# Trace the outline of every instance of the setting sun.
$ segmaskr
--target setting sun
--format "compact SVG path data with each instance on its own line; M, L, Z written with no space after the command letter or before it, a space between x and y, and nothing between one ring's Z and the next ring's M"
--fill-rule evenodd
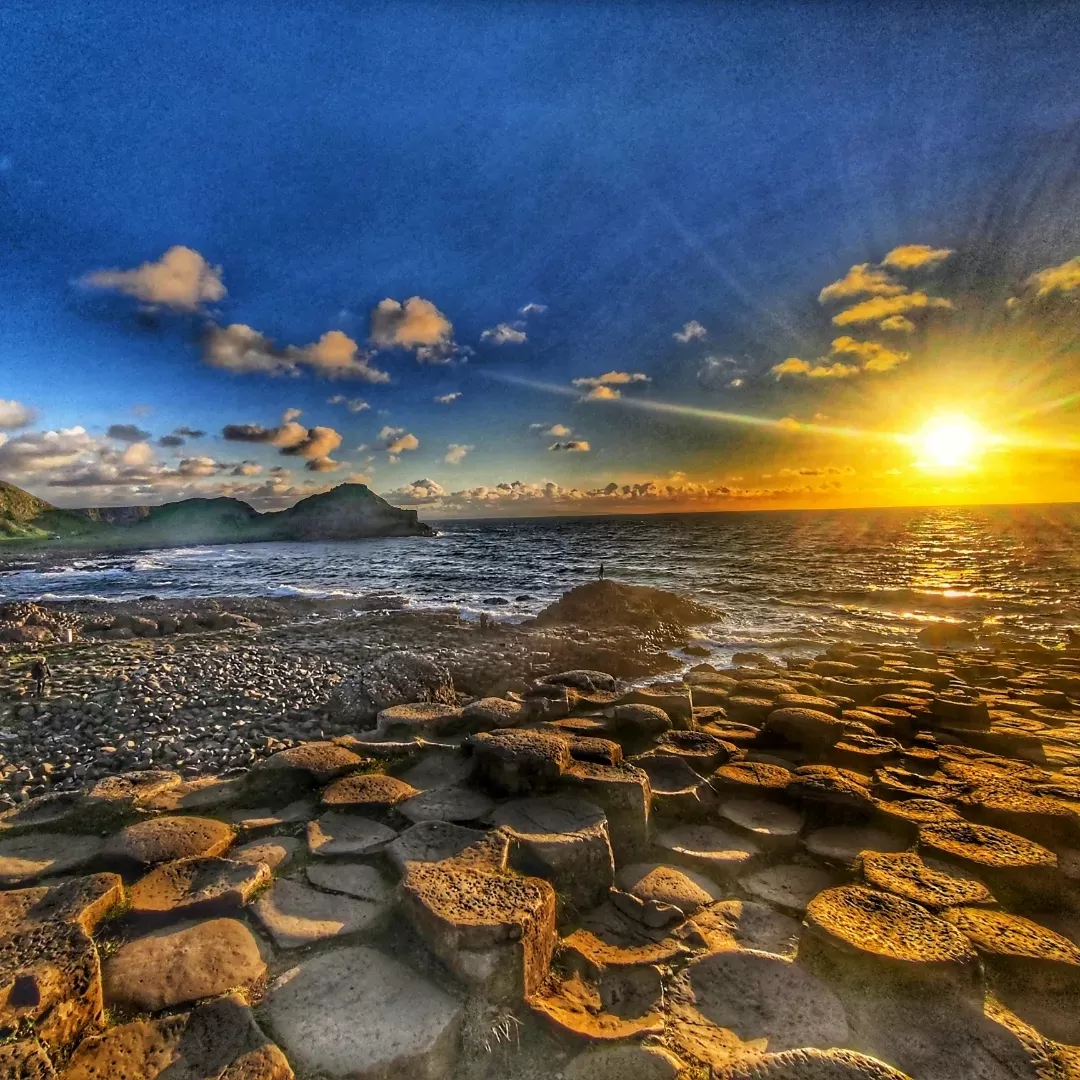
M981 428L967 417L951 415L935 417L927 422L913 440L920 457L920 463L925 467L941 469L955 469L971 466L983 447L985 436Z

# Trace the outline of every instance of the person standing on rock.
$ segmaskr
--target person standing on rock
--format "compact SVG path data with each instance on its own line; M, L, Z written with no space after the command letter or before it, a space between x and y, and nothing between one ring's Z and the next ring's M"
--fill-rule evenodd
M51 672L47 660L43 657L38 657L33 662L30 669L30 674L35 684L35 691L36 697L40 698L44 697L44 692L46 681L51 679Z
M601 562L599 569L599 580L602 581L605 579L605 568L603 563Z

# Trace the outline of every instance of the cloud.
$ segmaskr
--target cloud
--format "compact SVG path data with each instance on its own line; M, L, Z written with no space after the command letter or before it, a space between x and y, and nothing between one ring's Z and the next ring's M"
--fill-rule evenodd
M644 509L671 510L693 507L705 509L736 505L765 504L792 498L804 499L835 495L842 485L837 473L811 470L814 475L795 475L787 485L773 488L745 488L713 482L693 482L678 474L662 479L628 483L611 482L584 489L563 486L551 481L537 482L512 481L449 492L432 480L421 480L381 494L394 505L418 507L430 514L473 516L533 515L540 516L563 512L626 513Z
M9 399L0 399L0 429L12 430L26 426L32 423L36 417L35 411L29 407L17 401Z
M309 429L295 420L301 411L289 408L283 415L282 423L278 427L268 428L258 424L229 424L222 429L222 436L225 440L269 444L278 448L283 455L305 457L306 461L305 468L311 471L330 471L340 467L340 463L332 460L329 455L342 443L342 435L331 427L315 426Z
M916 328L914 323L904 315L897 314L884 319L879 324L879 328L884 331L892 332L913 333Z
M436 307L433 303L418 296L413 296L402 303L390 298L380 301L372 311L370 317L370 338L376 345L389 348L414 348L418 346L438 346L450 341L453 329L451 323Z
M593 377L580 377L572 380L572 385L577 388L596 387L603 385L621 385L647 382L651 381L648 375L640 373L631 373L615 371L611 371L599 376Z
M1020 299L1033 298L1041 299L1057 294L1067 295L1080 289L1080 256L1071 259L1057 266L1048 267L1038 271L1026 279L1023 290L1020 297L1009 298L1008 306L1013 307Z
M532 302L524 305L519 309L519 315L526 317L535 314L543 314L548 310L547 305Z
M149 404L137 404L131 408L132 414L141 417L149 415L154 411L154 407Z
M248 477L258 475L262 472L263 467L254 461L245 460L236 464L231 471L231 475Z
M501 323L494 327L484 330L480 336L481 342L496 345L521 344L527 342L527 335L522 329L507 323Z
M435 403L446 405L450 404L462 397L461 392L452 392L443 395L437 396L433 399Z
M898 246L890 251L882 261L882 266L890 267L902 271L923 268L934 268L955 252L951 249L933 249L926 245L916 244Z
M559 422L544 430L543 434L558 438L563 438L572 434L572 430ZM542 429L544 425L533 425Z
M198 311L204 304L216 302L227 294L221 278L221 268L210 265L198 251L179 245L168 249L158 262L145 262L135 269L125 270L112 269L90 272L80 279L81 284L101 289L116 291L133 297L145 303L182 312Z
M834 355L854 358L862 364L863 370L873 372L887 372L909 359L910 353L897 351L872 341L859 341L845 335L834 339L831 344L831 350Z
M551 444L548 448L549 451L583 452L589 452L591 448L588 441L579 439L565 442L558 442Z
M737 388L743 386L745 381L743 377L745 373L734 358L725 356L708 356L702 362L697 373L697 381L702 388L709 390L717 390L723 388Z
M922 292L912 292L890 297L877 296L857 304L840 312L831 319L836 326L855 325L880 321L891 316L921 309L952 309L954 305L949 300L939 297L932 297Z
M895 296L907 292L906 286L891 279L885 271L868 263L852 265L844 277L820 290L818 301L823 304L833 300L850 298L858 295Z
M681 330L674 333L673 337L681 343L688 343L693 340L699 340L704 339L707 335L706 328L699 322L695 320L690 320L684 324Z
M182 426L174 429L174 434L186 437L192 439L199 439L205 436L206 432L202 430L194 429L187 426Z
M348 398L341 394L337 394L328 399L328 404L344 406L350 413L356 414L369 409L370 407L366 401L358 398Z
M139 428L132 424L111 424L106 433L109 438L130 443L144 442L149 437L150 433Z
M801 423L793 417L788 416L781 419L777 422L779 427L783 430L789 432L799 432L802 428Z
M473 445L450 444L447 452L443 459L448 464L455 465L460 464L467 454L475 448Z
M184 445L186 440L181 436L176 434L167 434L160 437L157 441L159 446L167 448L172 448Z
M778 472L778 476L784 478L796 477L809 478L826 476L855 475L855 470L850 466L825 466L819 467L781 468Z
M339 330L326 331L315 343L304 346L277 346L271 339L249 326L236 323L225 327L210 325L203 339L203 359L207 364L238 374L297 375L304 367L327 378L353 378L374 383L390 382L389 374L371 365L369 355L360 351L356 342Z
M606 385L593 387L581 400L614 400L621 397L621 392Z
M799 358L791 357L773 366L770 370L778 380L786 376L806 376L813 379L836 378L847 378L859 373L860 369L837 362L830 365L825 363L813 364Z
M86 455L95 453L103 446L80 425L72 428L25 433L13 438L0 435L0 472L9 477L17 477L69 464Z
M377 433L376 442L371 448L385 451L388 455L390 461L394 463L398 461L402 452L413 451L419 447L419 441L416 436L402 428L396 428L386 425ZM363 446L359 449L366 449L369 447Z

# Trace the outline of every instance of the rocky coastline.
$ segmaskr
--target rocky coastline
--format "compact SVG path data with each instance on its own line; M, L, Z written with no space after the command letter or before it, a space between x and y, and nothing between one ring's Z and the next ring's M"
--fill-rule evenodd
M1080 647L833 645L811 658L746 658L732 667L678 664L669 652L708 611L595 582L525 627L465 625L452 614L381 609L347 616L330 601L178 604L150 600L114 608L111 624L88 605L10 605L4 609L1 699L6 811L0 814L0 1077L81 1080L109 1076L244 1080L303 1078L522 1080L846 1080L1072 1080L1080 1064ZM50 697L32 700L22 665L44 654L55 671ZM600 609L607 625L578 626L567 613Z

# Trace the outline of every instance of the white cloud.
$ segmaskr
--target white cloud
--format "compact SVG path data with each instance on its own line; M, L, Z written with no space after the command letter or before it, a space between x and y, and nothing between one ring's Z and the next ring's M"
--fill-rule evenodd
M435 403L446 405L451 404L462 396L461 392L453 392L438 396L433 399Z
M414 296L402 302L389 298L380 301L372 311L370 318L370 338L376 345L388 348L414 348L418 346L435 346L444 344L450 341L453 329L452 324L436 307L433 303L418 296Z
M328 404L335 405L340 405L344 407L351 413L356 414L369 409L370 405L362 399L356 398L348 398L341 394L337 394L328 399Z
M547 305L532 302L526 304L519 309L519 314L524 317L536 314L543 314L548 310Z
M558 438L564 438L572 434L572 430L568 427L560 423L556 423L542 433L546 435ZM543 425L538 426L543 427Z
M460 464L469 452L476 448L472 445L450 444L447 452L443 459L445 463L453 465Z
M203 358L206 363L236 374L259 373L270 375L297 375L304 367L327 378L353 378L374 383L390 382L390 375L370 364L371 355L361 352L356 342L339 330L326 331L315 343L304 346L278 346L268 337L244 324L231 324L225 327L212 325L207 329L203 342Z
M27 426L33 422L36 416L35 410L17 401L8 399L0 399L0 429L11 430Z
M481 342L494 345L522 344L527 341L527 334L519 327L506 323L501 323L494 327L484 330L480 336Z
M604 385L623 385L650 382L650 377L642 373L634 373L611 371L595 377L582 377L573 379L571 384L576 388L597 387Z
M81 284L122 293L133 297L145 303L178 311L197 311L205 304L218 301L227 294L221 278L221 268L210 265L198 251L178 245L169 248L158 261L144 263L131 270L100 270L86 274L81 280Z
M699 322L695 320L690 320L684 324L681 330L674 333L673 337L681 343L688 343L693 340L699 340L704 339L707 335L706 328Z

